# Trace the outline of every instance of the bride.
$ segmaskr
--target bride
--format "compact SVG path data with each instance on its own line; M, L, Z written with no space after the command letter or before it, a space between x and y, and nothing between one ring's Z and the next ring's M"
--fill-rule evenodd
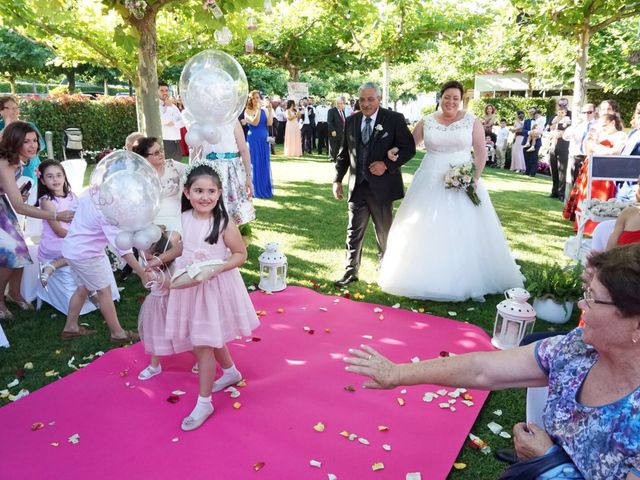
M522 276L510 253L502 228L483 183L479 179L487 158L484 129L480 121L471 114L459 109L464 93L462 85L454 80L444 84L441 90L441 111L428 115L416 125L413 135L416 146L424 141L427 152L397 212L390 231L387 248L382 262L378 283L385 292L417 299L426 299L440 301L464 301L470 298L483 302L485 294L500 293L509 288L523 286ZM476 191L481 203L476 207L464 191L445 188L444 177L451 167L474 162ZM391 161L397 157L392 149L388 154Z

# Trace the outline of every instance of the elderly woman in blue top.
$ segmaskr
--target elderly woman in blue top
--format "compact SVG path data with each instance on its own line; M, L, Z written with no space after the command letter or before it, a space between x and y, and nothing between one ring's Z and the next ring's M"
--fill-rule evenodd
M485 389L502 389L518 387L549 386L549 395L544 414L544 426L520 423L514 426L514 440L517 454L521 462L565 452L568 456L562 468L574 468L576 476L563 478L608 479L640 479L640 244L633 244L598 254L589 261L595 273L579 305L584 313L585 328L577 328L566 335L547 338L534 344L499 352L480 352L407 364L395 364L367 345L350 351L351 357L346 359L348 370L371 378L363 385L367 388L393 388L400 385L428 384ZM542 474L539 478L550 478Z

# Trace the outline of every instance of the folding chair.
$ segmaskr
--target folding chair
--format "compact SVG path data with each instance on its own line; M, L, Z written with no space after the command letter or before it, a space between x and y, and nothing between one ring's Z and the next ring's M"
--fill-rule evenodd
M578 231L576 235L576 244L577 246L576 259L581 260L582 256L584 228L588 220L597 222L601 220L593 216L590 212L590 207L592 191L592 181L597 180L622 181L636 181L640 175L640 157L627 155L629 156L593 156L589 157L588 185L586 197L580 204L580 210L576 212L578 219Z
M63 154L64 160L61 162L64 169L73 192L80 194L82 190L87 163L83 157L84 150L83 145L83 136L80 128L72 127L64 129L63 150Z

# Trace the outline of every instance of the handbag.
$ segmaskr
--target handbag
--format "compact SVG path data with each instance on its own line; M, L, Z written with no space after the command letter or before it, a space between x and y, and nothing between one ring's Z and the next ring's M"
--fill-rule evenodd
M208 280L217 272L223 268L224 262L218 259L212 259L194 263L184 268L179 269L172 275L169 289L180 289L192 287Z
M502 475L499 480L534 480L539 476L561 465L566 464L574 465L572 460L564 450L556 445L552 451L539 457L526 461L517 463L510 466Z

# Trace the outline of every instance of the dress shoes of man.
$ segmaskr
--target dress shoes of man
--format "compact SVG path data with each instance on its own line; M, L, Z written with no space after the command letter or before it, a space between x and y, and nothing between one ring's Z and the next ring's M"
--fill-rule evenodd
M359 280L357 276L355 274L351 273L346 273L341 279L334 282L334 286L338 288L342 288L346 286L351 283L356 282Z
M495 455L496 459L511 465L520 462L516 454L515 449L511 448L502 448L495 451Z

